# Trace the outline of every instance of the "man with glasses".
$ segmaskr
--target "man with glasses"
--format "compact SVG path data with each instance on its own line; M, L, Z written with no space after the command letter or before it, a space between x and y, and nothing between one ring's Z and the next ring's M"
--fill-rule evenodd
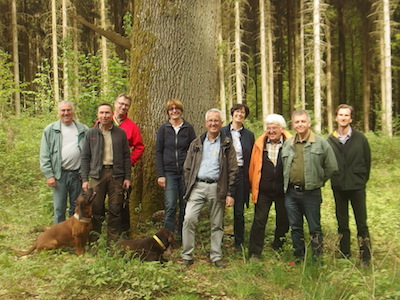
M222 124L221 111L215 108L207 111L205 124L207 131L195 139L190 145L183 169L186 188L184 198L187 202L182 234L182 258L185 265L190 266L193 262L192 255L195 245L195 228L203 205L208 201L210 209L211 239L210 259L217 268L225 268L222 258L223 221L225 206L229 207L234 205L234 195L237 184L238 167L235 149L230 139L225 136L221 131Z
M139 128L132 120L128 118L128 113L131 103L131 99L128 95L124 94L119 94L114 103L114 107L113 120L114 125L125 130L131 152L130 158L131 166L134 166L135 163L139 162L145 148L142 139ZM126 199L126 201L122 207L121 216L121 234L124 239L128 238L127 234L130 229L129 201L130 199Z

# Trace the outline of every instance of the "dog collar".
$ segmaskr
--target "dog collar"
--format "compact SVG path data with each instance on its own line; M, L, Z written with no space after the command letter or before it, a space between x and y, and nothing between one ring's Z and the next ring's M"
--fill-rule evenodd
M164 250L168 249L166 247L159 238L155 235L154 234L153 238L162 248Z
M74 217L78 220L80 221L78 222L89 223L91 222L91 218L80 217L76 212L74 215Z

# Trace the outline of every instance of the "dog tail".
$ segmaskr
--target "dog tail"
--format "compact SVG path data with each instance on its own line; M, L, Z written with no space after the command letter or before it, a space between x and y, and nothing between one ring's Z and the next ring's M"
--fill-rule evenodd
M31 254L36 248L36 243L28 250L22 250L14 249L14 252L19 256L23 256Z

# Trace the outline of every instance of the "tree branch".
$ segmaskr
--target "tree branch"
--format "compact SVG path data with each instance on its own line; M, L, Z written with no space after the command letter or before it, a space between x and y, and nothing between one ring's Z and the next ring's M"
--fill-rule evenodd
M82 24L87 27L110 40L112 42L120 46L125 49L130 50L131 46L130 40L113 31L107 30L105 30L89 22L82 17L78 15L71 14L71 17L75 18L78 21Z

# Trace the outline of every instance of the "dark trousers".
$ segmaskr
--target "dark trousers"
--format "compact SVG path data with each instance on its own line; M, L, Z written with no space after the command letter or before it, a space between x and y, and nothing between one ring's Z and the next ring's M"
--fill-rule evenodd
M123 177L113 178L112 176L113 170L112 169L102 169L99 179L91 179L91 186L96 195L93 201L92 210L93 216L92 220L93 230L101 234L101 229L105 214L105 207L104 202L107 194L108 196L108 209L107 232L107 241L118 241L121 224L121 210L124 202L123 195ZM94 241L98 238L92 235L89 241Z
M243 168L239 166L238 181L238 185L234 199L234 230L235 246L239 247L239 246L243 244L244 240L245 223L244 216L244 204L249 199L245 199L245 195L244 186L245 185Z
M306 217L308 223L309 231L311 238L312 253L315 258L322 254L322 249L323 235L320 220L320 208L322 201L320 189L300 192L293 189L293 187L289 186L285 195L285 205L287 212L291 229L291 233L294 250L294 256L298 259L303 259L305 254L305 246L303 224L304 223L303 218Z
M120 234L124 232L129 232L130 228L130 216L129 203L129 199L128 199L123 203L121 211L121 223Z
M276 224L274 240L272 245L274 249L279 249L283 244L285 239L285 235L289 229L289 223L287 214L284 203L284 195L279 196L275 197L270 197L263 194L259 194L255 207L254 218L250 233L249 252L249 256L260 256L262 252L264 244L264 240L265 230L267 222L270 209L273 202L275 203L276 219Z
M349 212L348 204L350 200L354 215L357 227L357 234L359 243L361 258L364 260L370 260L371 254L371 247L369 237L369 232L367 224L366 195L365 190L341 191L334 190L333 192L335 200L336 214L338 225L338 231L340 238L340 249L343 254L347 256L351 255L350 246Z

